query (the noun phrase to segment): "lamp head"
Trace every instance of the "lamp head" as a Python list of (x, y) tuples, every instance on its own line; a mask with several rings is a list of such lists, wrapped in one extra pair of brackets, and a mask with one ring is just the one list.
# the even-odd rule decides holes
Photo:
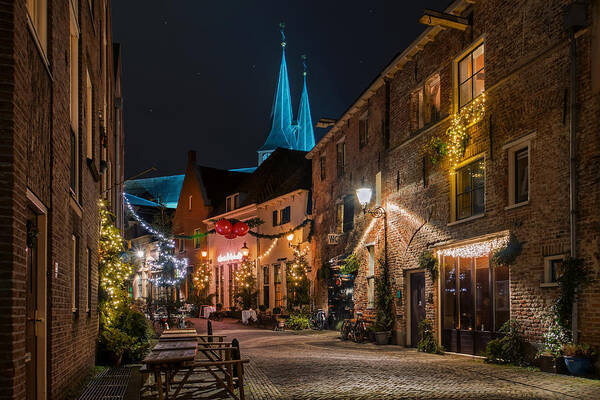
[(286, 237), (289, 242), (291, 242), (294, 238), (294, 233), (291, 233), (286, 236)]
[(372, 189), (367, 187), (363, 187), (358, 189), (357, 188), (356, 192), (359, 202), (363, 209), (365, 209), (368, 203), (370, 202), (372, 194)]
[(241, 250), (243, 257), (247, 257), (249, 254), (249, 250), (246, 244), (246, 242), (244, 242), (244, 244), (241, 249)]
[(142, 250), (137, 250), (136, 252), (136, 256), (139, 258), (143, 258), (144, 254), (144, 251)]
[(207, 256), (207, 251), (203, 250), (205, 251), (201, 251), (201, 254), (202, 258), (206, 258)]

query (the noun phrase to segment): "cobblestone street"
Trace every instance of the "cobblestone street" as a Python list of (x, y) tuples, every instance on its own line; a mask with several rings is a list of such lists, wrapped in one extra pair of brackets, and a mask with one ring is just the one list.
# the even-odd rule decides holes
[[(214, 333), (228, 335), (228, 339), (239, 338), (243, 356), (251, 359), (247, 372), (248, 394), (250, 399), (393, 399), (412, 398), (435, 399), (596, 399), (600, 398), (600, 381), (545, 373), (518, 368), (484, 364), (481, 360), (468, 357), (449, 355), (442, 356), (419, 353), (414, 350), (395, 346), (376, 346), (372, 344), (358, 344), (340, 341), (336, 332), (275, 332), (244, 327), (240, 324), (226, 321), (213, 323)], [(206, 322), (201, 321), (199, 329), (204, 331)]]

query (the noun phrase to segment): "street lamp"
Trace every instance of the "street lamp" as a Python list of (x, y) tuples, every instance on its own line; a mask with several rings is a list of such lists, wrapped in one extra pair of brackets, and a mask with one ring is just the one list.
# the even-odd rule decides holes
[(201, 254), (202, 258), (206, 258), (207, 256), (207, 251), (203, 250), (205, 251), (201, 251)]
[(294, 238), (294, 233), (291, 233), (286, 236), (288, 237), (286, 237), (289, 242), (291, 242)]
[(372, 193), (372, 189), (367, 187), (361, 187), (363, 188), (356, 189), (356, 193), (364, 214), (368, 213), (377, 218), (385, 217), (386, 213), (384, 207), (378, 206), (373, 209), (368, 209), (367, 206), (371, 199)]
[(242, 255), (244, 257), (248, 257), (249, 253), (249, 250), (246, 244), (246, 242), (244, 242), (244, 244), (241, 249)]

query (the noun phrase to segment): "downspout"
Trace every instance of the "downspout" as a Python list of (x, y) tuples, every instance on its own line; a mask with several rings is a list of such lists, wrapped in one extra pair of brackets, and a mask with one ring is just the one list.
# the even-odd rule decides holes
[[(570, 162), (569, 165), (569, 178), (570, 182), (569, 186), (570, 222), (570, 255), (573, 259), (577, 257), (576, 244), (576, 165), (575, 144), (577, 109), (576, 105), (577, 97), (577, 62), (576, 57), (577, 51), (575, 33), (575, 28), (571, 26), (569, 35), (570, 39), (570, 52), (569, 56), (570, 64), (570, 110), (569, 133)], [(572, 307), (572, 328), (573, 342), (577, 344), (578, 338), (578, 312), (577, 296), (575, 297)]]

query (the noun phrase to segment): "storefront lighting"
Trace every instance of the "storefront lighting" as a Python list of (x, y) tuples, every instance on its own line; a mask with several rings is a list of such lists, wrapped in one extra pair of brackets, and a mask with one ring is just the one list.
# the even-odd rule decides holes
[(469, 258), (484, 257), (496, 249), (505, 246), (508, 242), (508, 236), (504, 237), (497, 238), (486, 241), (470, 244), (457, 247), (438, 250), (437, 253), (442, 256)]

